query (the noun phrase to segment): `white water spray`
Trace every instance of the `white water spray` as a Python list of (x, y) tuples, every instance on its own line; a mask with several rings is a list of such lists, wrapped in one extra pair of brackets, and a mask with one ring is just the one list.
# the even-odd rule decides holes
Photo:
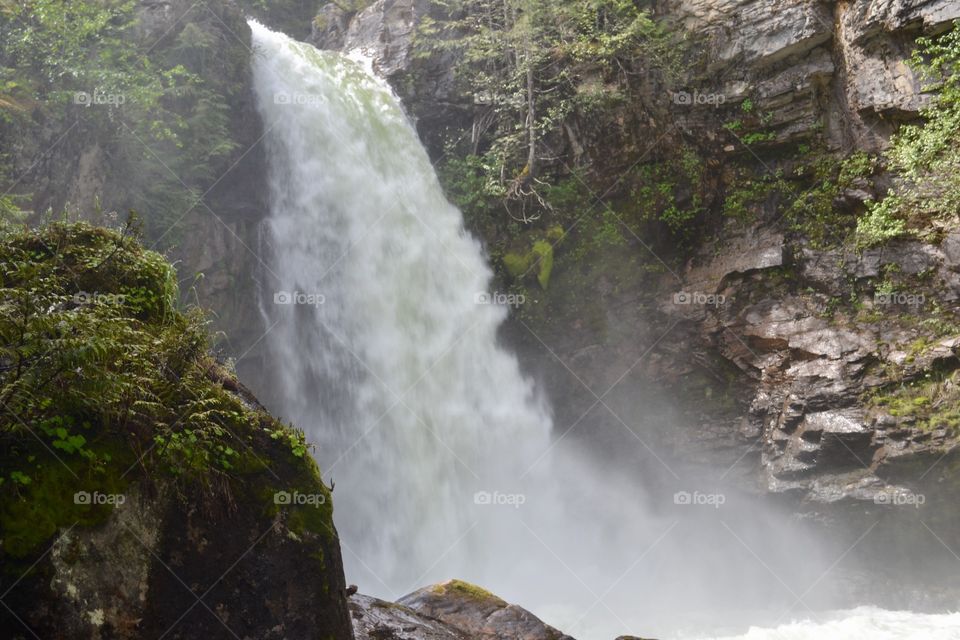
[(460, 212), (446, 201), (429, 160), (395, 96), (359, 64), (335, 53), (322, 52), (251, 22), (256, 50), (252, 68), (270, 169), (271, 211), (264, 234), (270, 256), (262, 285), (269, 373), (279, 413), (307, 431), (327, 480), (336, 480), (336, 514), (348, 578), (368, 593), (394, 599), (425, 584), (454, 577), (473, 581), (529, 608), (576, 637), (608, 638), (625, 633), (671, 633), (699, 622), (715, 625), (723, 611), (778, 604), (769, 622), (778, 624), (807, 607), (807, 585), (826, 586), (820, 573), (827, 564), (800, 535), (796, 524), (737, 508), (733, 497), (724, 497), (724, 510), (686, 505), (676, 513), (658, 507), (627, 470), (601, 469), (576, 450), (571, 439), (554, 442), (549, 412), (513, 356), (497, 345), (497, 331), (508, 311), (486, 302), (491, 275), (479, 244), (464, 229)]
[(273, 203), (269, 227), (277, 301), (291, 304), (269, 304), (270, 322), (279, 321), (266, 340), (283, 365), (277, 369), (286, 412), (320, 444), (319, 455), (325, 474), (336, 478), (339, 518), (350, 566), (367, 565), (380, 585), (393, 592), (417, 586), (412, 580), (440, 575), (429, 570), (434, 563), (486, 565), (477, 529), (482, 524), (486, 491), (493, 501), (519, 501), (515, 483), (550, 446), (551, 421), (512, 356), (496, 345), (496, 333), (507, 312), (485, 299), (491, 275), (478, 243), (463, 228), (460, 212), (445, 200), (429, 160), (392, 93), (357, 64), (337, 54), (321, 52), (254, 24), (255, 43), (263, 53), (254, 63), (255, 82), (266, 128)]

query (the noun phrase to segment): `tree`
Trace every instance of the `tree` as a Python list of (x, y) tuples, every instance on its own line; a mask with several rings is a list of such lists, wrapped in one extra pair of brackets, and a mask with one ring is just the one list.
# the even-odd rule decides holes
[[(630, 89), (630, 79), (649, 63), (662, 64), (670, 57), (664, 34), (645, 11), (629, 0), (435, 0), (451, 18), (446, 21), (425, 20), (418, 44), (427, 49), (454, 49), (466, 62), (459, 70), (459, 78), (483, 112), (474, 128), (474, 152), (482, 152), (486, 159), (481, 163), (490, 173), (486, 182), (490, 195), (500, 198), (512, 219), (530, 224), (551, 208), (543, 194), (550, 162), (556, 160), (552, 141), (573, 135), (568, 120), (596, 106), (596, 101), (615, 100)], [(583, 90), (581, 83), (586, 70), (602, 69), (613, 81), (602, 85), (599, 96)]]

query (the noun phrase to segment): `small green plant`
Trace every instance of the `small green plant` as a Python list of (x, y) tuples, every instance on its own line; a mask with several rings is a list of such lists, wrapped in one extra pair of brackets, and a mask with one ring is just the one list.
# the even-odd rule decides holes
[(275, 429), (270, 434), (271, 439), (285, 442), (290, 448), (291, 453), (298, 458), (303, 458), (306, 454), (309, 448), (305, 438), (305, 434), (301, 431), (290, 428)]
[(960, 149), (954, 142), (960, 134), (960, 29), (955, 22), (951, 30), (936, 36), (919, 38), (910, 63), (928, 83), (928, 89), (935, 93), (929, 106), (922, 110), (923, 123), (903, 125), (894, 136), (885, 157), (890, 169), (898, 174), (898, 181), (885, 198), (870, 207), (858, 229), (866, 244), (878, 244), (909, 232), (927, 234), (932, 219), (955, 220), (960, 209)]
[(930, 371), (914, 381), (872, 394), (867, 399), (867, 406), (872, 409), (885, 412), (894, 417), (907, 420), (921, 430), (945, 429), (953, 436), (960, 435), (960, 377), (956, 371), (942, 373)]
[(746, 134), (741, 137), (742, 142), (748, 146), (763, 142), (767, 142), (776, 139), (776, 134), (772, 132), (752, 132)]
[(894, 238), (902, 236), (906, 231), (906, 223), (898, 214), (900, 200), (894, 196), (889, 196), (878, 203), (871, 201), (867, 203), (867, 213), (857, 221), (856, 233), (858, 246), (869, 247), (884, 243)]

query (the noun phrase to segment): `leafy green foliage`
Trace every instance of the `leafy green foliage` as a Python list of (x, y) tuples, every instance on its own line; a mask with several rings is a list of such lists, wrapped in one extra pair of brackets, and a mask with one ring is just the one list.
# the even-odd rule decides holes
[[(111, 165), (106, 174), (115, 182), (110, 194), (126, 208), (152, 212), (146, 223), (149, 236), (157, 239), (195, 203), (206, 185), (222, 174), (223, 166), (237, 146), (231, 135), (229, 113), (246, 71), (245, 45), (231, 34), (227, 40), (214, 36), (210, 23), (221, 29), (220, 18), (205, 11), (195, 14), (200, 22), (188, 22), (174, 35), (142, 41), (136, 17), (139, 3), (129, 0), (86, 2), (78, 0), (35, 0), (0, 6), (0, 140), (6, 148), (21, 149), (25, 156), (0, 171), (0, 185), (5, 191), (18, 186), (18, 179), (44, 150), (59, 144), (104, 149)], [(0, 201), (0, 212), (11, 208)]]
[[(237, 384), (210, 355), (206, 318), (198, 309), (178, 310), (175, 271), (159, 254), (146, 250), (129, 235), (81, 224), (56, 223), (39, 230), (9, 229), (0, 235), (0, 503), (2, 551), (25, 555), (57, 527), (75, 520), (90, 523), (106, 513), (100, 508), (79, 509), (72, 496), (77, 489), (120, 491), (133, 476), (161, 474), (216, 494), (232, 474), (260, 464), (249, 451), (251, 438), (258, 433), (287, 440), (293, 458), (304, 458), (303, 434), (293, 433), (264, 414), (249, 408), (224, 386)], [(39, 518), (44, 525), (32, 528), (24, 519)]]
[[(465, 161), (447, 160), (447, 170), (442, 172), (455, 200), (469, 207), (487, 203), (487, 215), (505, 211), (514, 219), (528, 225), (556, 206), (547, 192), (552, 181), (546, 175), (545, 157), (553, 155), (546, 142), (573, 119), (603, 118), (613, 106), (629, 100), (631, 78), (655, 69), (667, 69), (676, 63), (676, 51), (668, 45), (665, 32), (651, 18), (648, 12), (629, 0), (588, 0), (558, 3), (546, 0), (433, 0), (455, 18), (441, 21), (426, 17), (422, 22), (416, 43), (419, 56), (454, 50), (464, 62), (457, 70), (463, 92), (472, 94), (477, 105), (486, 110), (482, 138)], [(502, 202), (504, 206), (489, 206), (489, 201)]]
[(868, 202), (867, 212), (858, 220), (856, 229), (858, 244), (863, 247), (875, 246), (905, 234), (907, 229), (906, 223), (898, 214), (904, 205), (902, 199), (895, 195), (889, 195), (879, 203)]
[(801, 235), (815, 247), (821, 248), (842, 243), (849, 239), (858, 222), (855, 212), (850, 208), (838, 206), (837, 201), (847, 189), (862, 188), (868, 185), (877, 168), (877, 159), (861, 151), (839, 160), (832, 154), (814, 153), (808, 148), (800, 148), (790, 171), (779, 169), (759, 175), (746, 170), (738, 172), (726, 194), (723, 204), (724, 215), (746, 224), (754, 223), (764, 212), (786, 220), (791, 231)]
[(646, 163), (636, 167), (629, 178), (634, 186), (631, 193), (631, 198), (641, 214), (639, 219), (663, 223), (677, 238), (684, 238), (691, 230), (691, 223), (705, 211), (700, 194), (701, 182), (704, 176), (704, 168), (700, 159), (692, 150), (686, 150), (678, 156), (657, 162)]
[(895, 136), (885, 157), (891, 170), (899, 176), (898, 182), (885, 199), (871, 207), (858, 226), (863, 244), (875, 244), (909, 231), (922, 234), (930, 229), (930, 221), (956, 219), (960, 206), (960, 147), (955, 143), (960, 135), (960, 27), (956, 22), (950, 31), (935, 37), (917, 38), (917, 46), (910, 63), (927, 82), (935, 93), (932, 103), (921, 111), (924, 122), (902, 126)]

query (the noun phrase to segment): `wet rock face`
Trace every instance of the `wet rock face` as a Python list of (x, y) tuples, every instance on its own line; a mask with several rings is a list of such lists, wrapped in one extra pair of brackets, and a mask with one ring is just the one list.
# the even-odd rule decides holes
[(543, 622), (527, 610), (511, 604), (476, 586), (457, 580), (426, 587), (401, 598), (396, 604), (361, 595), (351, 596), (350, 606), (357, 640), (399, 639), (414, 640), (464, 640), (469, 639), (506, 640), (574, 640)]
[(926, 100), (920, 81), (903, 61), (910, 56), (913, 40), (920, 33), (938, 32), (960, 15), (960, 6), (948, 0), (854, 0), (830, 5), (796, 0), (666, 0), (660, 10), (699, 40), (704, 38), (711, 53), (706, 85), (696, 90), (723, 93), (729, 102), (751, 97), (762, 111), (772, 113), (769, 124), (777, 130), (776, 144), (808, 136), (814, 123), (825, 125), (829, 140), (836, 147), (874, 150), (883, 146), (892, 128), (888, 119), (914, 115)]
[(359, 13), (350, 23), (344, 38), (343, 49), (347, 51), (358, 49), (374, 59), (374, 67), (377, 72), (388, 78), (410, 67), (413, 42), (417, 23), (416, 19), (418, 11), (422, 11), (425, 5), (417, 0), (379, 0), (375, 4)]
[(719, 66), (740, 58), (749, 64), (771, 64), (788, 56), (807, 52), (831, 39), (832, 23), (828, 8), (817, 3), (797, 2), (773, 2), (761, 0), (682, 0), (670, 5), (669, 14), (679, 19), (684, 28), (709, 36), (716, 46), (711, 56), (713, 65)]
[[(706, 339), (755, 382), (746, 420), (736, 437), (752, 440), (763, 451), (760, 461), (765, 491), (791, 493), (810, 501), (830, 503), (846, 498), (870, 502), (894, 488), (884, 481), (910, 458), (921, 460), (936, 452), (948, 452), (958, 445), (944, 430), (925, 431), (868, 403), (868, 395), (894, 385), (922, 379), (932, 372), (957, 369), (959, 340), (955, 337), (933, 338), (916, 343), (918, 332), (901, 319), (919, 313), (923, 304), (952, 304), (960, 295), (956, 281), (957, 259), (953, 234), (936, 246), (914, 241), (895, 242), (879, 249), (817, 251), (805, 247), (787, 266), (774, 257), (789, 254), (781, 235), (754, 228), (744, 236), (730, 237), (710, 257), (691, 264), (683, 275), (686, 289), (723, 298), (723, 303), (708, 305), (665, 303), (660, 310), (679, 321), (699, 323), (700, 335), (692, 340)], [(899, 305), (877, 293), (864, 302), (863, 317), (834, 316), (826, 308), (830, 300), (838, 300), (860, 283), (875, 281), (893, 272), (913, 284)], [(792, 278), (792, 285), (765, 291), (763, 283), (781, 276), (785, 267)], [(940, 476), (934, 473), (925, 479), (930, 483)]]
[(429, 13), (430, 3), (423, 0), (379, 0), (368, 7), (358, 12), (347, 12), (335, 4), (327, 4), (321, 7), (310, 37), (310, 43), (321, 49), (361, 52), (372, 60), (374, 70), (385, 78), (395, 82), (416, 64), (412, 55), (417, 26), (421, 18)]
[(349, 606), (356, 640), (389, 640), (402, 638), (406, 640), (465, 640), (470, 637), (458, 629), (440, 621), (426, 617), (405, 606), (360, 594), (350, 596)]
[(273, 493), (276, 486), (329, 496), (317, 477), (285, 459), (289, 454), (265, 436), (251, 440), (261, 461), (272, 469), (223, 488), (174, 485), (164, 478), (130, 484), (106, 521), (96, 526), (75, 525), (60, 532), (42, 555), (18, 565), (3, 558), (0, 585), (6, 607), (0, 613), (0, 624), (9, 638), (112, 639), (166, 638), (181, 639), (234, 637), (282, 640), (288, 638), (351, 640), (352, 634), (338, 537), (328, 511), (307, 512), (299, 508), (277, 506)]
[(346, 13), (332, 2), (321, 7), (309, 42), (321, 49), (347, 51), (361, 51), (372, 59), (374, 69), (388, 80), (402, 98), (424, 144), (435, 157), (442, 152), (445, 133), (470, 127), (474, 105), (472, 96), (461, 95), (456, 89), (455, 74), (458, 61), (453, 52), (441, 53), (435, 52), (428, 56), (414, 56), (414, 41), (418, 26), (424, 17), (444, 20), (442, 5), (427, 0), (379, 0), (359, 13)]
[[(869, 568), (870, 582), (857, 586), (869, 598), (895, 593), (886, 606), (905, 606), (912, 585), (938, 585), (939, 593), (954, 593), (956, 578), (929, 558), (943, 558), (944, 546), (960, 545), (960, 529), (954, 496), (960, 479), (960, 420), (957, 416), (960, 349), (956, 309), (960, 293), (955, 232), (946, 234), (939, 242), (895, 241), (876, 249), (816, 249), (757, 227), (747, 231), (728, 234), (681, 272), (682, 289), (722, 299), (716, 305), (671, 303), (666, 291), (659, 295), (662, 318), (649, 318), (662, 331), (679, 322), (662, 343), (664, 358), (652, 374), (668, 376), (683, 370), (681, 378), (706, 365), (687, 354), (710, 351), (736, 366), (741, 422), (728, 421), (713, 407), (702, 411), (702, 425), (694, 432), (708, 466), (723, 465), (731, 447), (744, 457), (736, 466), (750, 471), (735, 477), (739, 486), (776, 497), (829, 531), (830, 537), (853, 549), (849, 561)], [(693, 448), (685, 444), (676, 449), (686, 458)], [(931, 606), (918, 595), (917, 606)], [(782, 265), (769, 256), (782, 255)]]

